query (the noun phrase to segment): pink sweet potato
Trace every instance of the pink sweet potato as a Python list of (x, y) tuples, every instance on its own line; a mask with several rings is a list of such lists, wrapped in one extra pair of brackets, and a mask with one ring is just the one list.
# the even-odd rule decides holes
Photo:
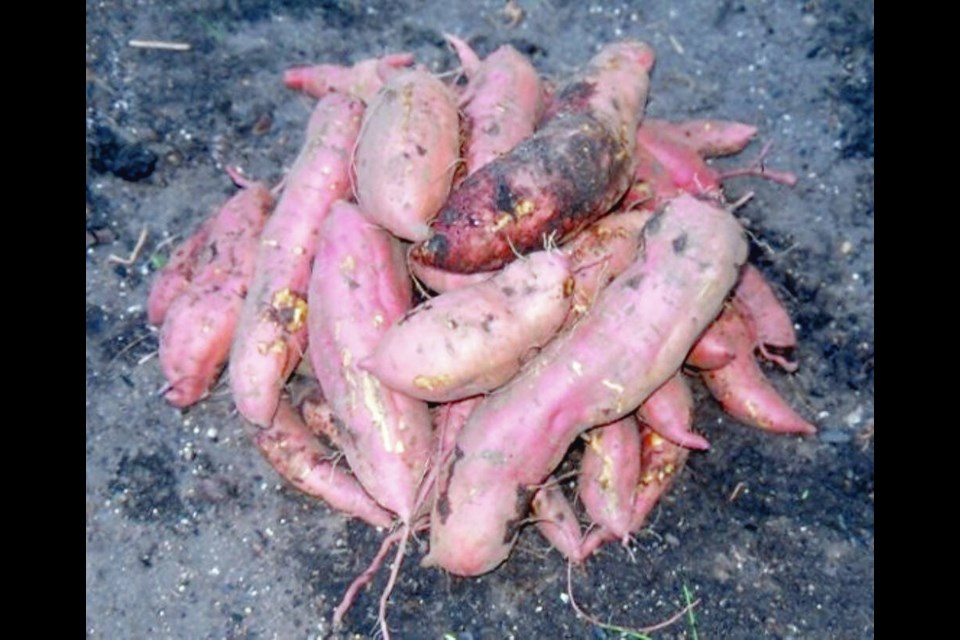
[(582, 562), (581, 546), (583, 539), (580, 525), (573, 507), (564, 494), (557, 480), (551, 476), (533, 495), (531, 503), (531, 514), (538, 530), (565, 558), (574, 563)]
[(637, 415), (641, 422), (650, 427), (658, 434), (676, 444), (691, 449), (709, 449), (709, 443), (704, 437), (692, 432), (693, 416), (693, 398), (689, 387), (682, 373), (678, 372), (653, 393), (640, 407)]
[(470, 80), (460, 99), (468, 136), (465, 157), (468, 175), (510, 151), (519, 143), (532, 135), (543, 110), (543, 96), (538, 74), (528, 59), (509, 45), (502, 46), (481, 62), (464, 41), (446, 36), (454, 45)]
[(764, 358), (775, 363), (788, 372), (796, 371), (799, 366), (788, 357), (796, 346), (796, 335), (789, 315), (764, 277), (756, 268), (748, 264), (743, 268), (740, 281), (734, 292), (733, 303), (737, 308), (744, 320), (750, 323), (755, 334), (757, 347)]
[(711, 328), (723, 334), (735, 350), (735, 356), (731, 362), (721, 368), (705, 371), (701, 375), (709, 390), (721, 404), (726, 412), (742, 422), (771, 432), (809, 434), (816, 433), (816, 427), (799, 416), (777, 392), (758, 365), (753, 353), (755, 337), (735, 306), (729, 304)]
[(709, 158), (735, 154), (744, 150), (757, 133), (757, 127), (737, 122), (717, 120), (692, 120), (681, 122), (672, 122), (656, 119), (647, 119), (643, 124), (647, 129), (688, 147), (704, 158)]
[(208, 246), (209, 228), (213, 220), (207, 218), (193, 234), (180, 244), (170, 257), (167, 263), (155, 278), (150, 291), (147, 306), (149, 324), (158, 325), (162, 324), (171, 303), (187, 289), (192, 279), (200, 255)]
[(569, 312), (572, 283), (567, 257), (556, 251), (541, 251), (514, 263), (484, 282), (442, 294), (418, 306), (387, 331), (371, 356), (360, 364), (361, 368), (371, 372), (387, 386), (412, 396), (435, 402), (445, 402), (488, 392), (505, 383), (520, 369), (524, 358), (547, 342), (561, 325)]
[(570, 258), (575, 281), (574, 286), (572, 312), (567, 319), (566, 326), (570, 326), (590, 310), (600, 291), (635, 261), (643, 227), (652, 216), (651, 212), (627, 211), (613, 214), (602, 218), (579, 234), (560, 249)]
[[(641, 469), (640, 478), (635, 490), (633, 502), (629, 515), (629, 533), (636, 533), (642, 528), (648, 516), (682, 469), (689, 454), (689, 450), (663, 438), (647, 426), (641, 426), (640, 436), (641, 446)], [(599, 527), (589, 532), (581, 546), (580, 553), (583, 558), (588, 557), (605, 542), (624, 539), (605, 527)]]
[(359, 100), (333, 92), (318, 102), (307, 129), (307, 140), (287, 177), (284, 191), (262, 234), (255, 271), (255, 277), (244, 306), (231, 354), (229, 369), (232, 392), (239, 411), (245, 418), (258, 425), (269, 425), (278, 403), (282, 386), (303, 355), (306, 344), (307, 288), (317, 237), (331, 204), (350, 193), (350, 154), (359, 133), (363, 105)]
[(497, 269), (514, 257), (543, 247), (544, 237), (553, 235), (561, 242), (609, 211), (629, 187), (632, 177), (636, 129), (644, 108), (653, 56), (649, 46), (636, 42), (625, 42), (605, 47), (590, 63), (585, 71), (558, 90), (538, 132), (461, 182), (432, 224), (430, 239), (414, 247), (412, 259), (447, 270), (467, 273)]
[(641, 445), (639, 427), (635, 418), (629, 415), (610, 424), (593, 428), (585, 433), (586, 445), (580, 467), (579, 482), (579, 496), (592, 522), (610, 531), (615, 537), (623, 539), (629, 535), (634, 497), (641, 470)]
[(305, 493), (323, 500), (336, 510), (361, 519), (377, 527), (389, 527), (393, 519), (391, 514), (378, 505), (361, 487), (356, 479), (335, 463), (336, 457), (335, 453), (323, 446), (309, 430), (286, 399), (279, 403), (269, 428), (258, 430), (254, 437), (254, 441), (266, 459), (286, 480)]
[(382, 58), (367, 59), (348, 66), (325, 64), (292, 68), (284, 72), (283, 81), (288, 88), (304, 92), (316, 98), (321, 98), (331, 92), (343, 93), (357, 98), (367, 103), (376, 95), (383, 85), (383, 77), (387, 71), (411, 66), (414, 62), (414, 56), (409, 53), (387, 54)]
[(440, 293), (480, 283), (494, 275), (497, 271), (481, 272), (469, 274), (450, 272), (423, 264), (414, 260), (408, 260), (408, 266), (412, 276), (425, 286), (433, 291)]
[(642, 252), (635, 263), (604, 289), (590, 313), (567, 333), (556, 338), (508, 384), (486, 398), (469, 419), (438, 482), (440, 490), (431, 518), (431, 548), (424, 564), (439, 565), (459, 575), (475, 575), (490, 571), (506, 558), (529, 508), (530, 488), (540, 484), (558, 464), (577, 435), (590, 427), (619, 419), (635, 409), (680, 368), (692, 344), (719, 311), (748, 252), (739, 223), (727, 212), (688, 196), (680, 196), (644, 227)]
[(437, 214), (449, 194), (454, 172), (459, 161), (459, 117), (453, 96), (441, 81), (424, 69), (397, 72), (390, 78), (369, 105), (356, 151), (356, 181), (358, 202), (368, 217), (401, 238), (409, 240), (423, 240), (428, 234), (427, 221)]
[(368, 222), (355, 205), (341, 201), (334, 205), (319, 241), (309, 288), (311, 311), (308, 319), (310, 335), (309, 352), (314, 371), (337, 420), (337, 440), (359, 482), (378, 503), (397, 514), (408, 525), (413, 515), (418, 487), (432, 451), (432, 429), (427, 404), (391, 390), (358, 365), (382, 339), (387, 329), (409, 309), (411, 301), (410, 281), (405, 271), (403, 250), (399, 242), (383, 229)]
[(199, 400), (215, 382), (227, 360), (239, 316), (252, 279), (258, 241), (273, 200), (269, 190), (261, 183), (243, 181), (244, 189), (230, 199), (205, 226), (206, 239), (203, 250), (196, 258), (191, 280), (183, 293), (170, 304), (160, 334), (159, 359), (165, 376), (170, 383), (164, 397), (175, 406), (185, 407)]

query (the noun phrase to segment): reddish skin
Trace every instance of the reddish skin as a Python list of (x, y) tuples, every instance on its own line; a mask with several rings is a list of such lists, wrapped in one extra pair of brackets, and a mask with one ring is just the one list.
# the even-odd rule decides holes
[(613, 423), (595, 428), (583, 435), (587, 442), (581, 464), (579, 478), (579, 496), (592, 522), (606, 529), (618, 538), (625, 539), (630, 533), (632, 505), (641, 470), (641, 443), (637, 421), (631, 414)]
[(424, 565), (439, 565), (458, 575), (478, 575), (491, 570), (507, 558), (529, 507), (530, 488), (539, 485), (559, 463), (574, 439), (587, 428), (617, 420), (635, 409), (680, 368), (693, 342), (718, 313), (736, 278), (748, 250), (739, 224), (729, 213), (683, 195), (644, 227), (643, 255), (601, 293), (592, 311), (567, 333), (555, 339), (508, 384), (486, 398), (469, 419), (438, 481), (440, 492), (431, 519), (431, 548)]
[(191, 281), (184, 292), (169, 306), (160, 334), (159, 359), (170, 386), (164, 397), (176, 407), (186, 407), (198, 401), (216, 381), (228, 357), (235, 330), (253, 273), (259, 237), (273, 202), (270, 191), (262, 183), (246, 182), (243, 190), (231, 198), (206, 225), (207, 238), (202, 251), (197, 255)]
[(682, 373), (678, 372), (666, 382), (641, 405), (637, 415), (641, 422), (648, 426), (661, 436), (676, 444), (687, 448), (703, 450), (709, 449), (709, 443), (704, 437), (692, 432), (694, 402), (691, 391)]
[(788, 372), (797, 371), (798, 365), (787, 357), (791, 354), (796, 345), (796, 336), (793, 325), (787, 312), (762, 274), (753, 266), (745, 264), (739, 283), (734, 292), (733, 303), (745, 321), (749, 323), (756, 336), (757, 348), (765, 359), (774, 362)]
[(465, 156), (468, 175), (472, 174), (490, 162), (509, 152), (519, 143), (532, 135), (543, 110), (542, 90), (538, 74), (528, 59), (509, 45), (502, 46), (481, 62), (465, 42), (447, 35), (459, 55), (470, 80), (459, 101), (469, 135)]
[(568, 328), (589, 311), (601, 290), (633, 263), (636, 258), (643, 227), (652, 216), (651, 212), (628, 211), (613, 214), (602, 218), (579, 234), (570, 242), (562, 247), (561, 251), (570, 257), (571, 267), (575, 281), (572, 310), (564, 326)]
[(150, 291), (147, 306), (149, 323), (158, 326), (163, 323), (170, 305), (178, 297), (188, 288), (195, 272), (200, 255), (208, 246), (209, 228), (213, 220), (209, 219), (202, 223), (195, 233), (178, 246), (162, 270), (156, 276)]
[(405, 270), (402, 246), (388, 232), (368, 221), (355, 205), (341, 201), (335, 203), (319, 240), (309, 288), (311, 311), (308, 320), (310, 337), (309, 354), (315, 374), (337, 419), (337, 441), (358, 481), (378, 503), (397, 514), (406, 525), (411, 523), (419, 485), (432, 452), (432, 427), (426, 403), (391, 390), (358, 366), (360, 361), (370, 355), (389, 327), (408, 311), (411, 299), (410, 281)]
[(721, 332), (735, 349), (736, 355), (732, 361), (723, 367), (701, 373), (708, 389), (721, 404), (725, 411), (743, 423), (776, 433), (814, 434), (817, 428), (796, 414), (770, 383), (760, 368), (753, 354), (755, 338), (735, 306), (729, 304), (714, 324), (713, 330)]
[(726, 365), (732, 361), (736, 355), (735, 348), (726, 335), (712, 324), (697, 341), (694, 345), (687, 359), (685, 364), (700, 370), (710, 370), (719, 368)]
[(705, 158), (710, 158), (736, 154), (744, 150), (755, 136), (757, 132), (757, 127), (733, 121), (709, 120), (691, 120), (678, 123), (648, 118), (643, 124), (647, 129), (675, 142), (693, 149), (696, 153)]
[(383, 85), (383, 77), (390, 70), (412, 66), (415, 60), (412, 53), (396, 53), (377, 58), (360, 61), (351, 66), (325, 64), (292, 68), (284, 72), (283, 81), (288, 88), (306, 93), (319, 99), (331, 92), (343, 93), (357, 98), (367, 103), (373, 98)]
[(318, 102), (307, 128), (307, 140), (286, 179), (284, 191), (262, 234), (253, 283), (246, 299), (231, 354), (229, 368), (231, 387), (238, 410), (246, 418), (259, 426), (270, 425), (279, 400), (282, 386), (301, 358), (306, 348), (306, 294), (317, 238), (332, 203), (350, 194), (350, 155), (359, 134), (363, 105), (359, 100), (332, 92)]
[(469, 273), (496, 269), (520, 255), (542, 247), (547, 236), (562, 242), (613, 208), (632, 182), (635, 134), (645, 103), (653, 54), (648, 46), (633, 41), (608, 46), (590, 62), (586, 70), (558, 90), (538, 132), (461, 182), (431, 226), (431, 238), (413, 248), (412, 259), (450, 271)]
[(374, 502), (353, 476), (344, 471), (344, 466), (336, 464), (337, 456), (333, 451), (323, 446), (310, 431), (287, 401), (283, 400), (278, 406), (272, 423), (269, 428), (258, 430), (254, 437), (254, 442), (266, 459), (282, 477), (306, 494), (322, 499), (333, 509), (363, 520), (376, 527), (388, 528), (393, 522), (393, 516)]
[(455, 51), (460, 60), (463, 72), (468, 79), (472, 79), (477, 73), (481, 65), (481, 59), (465, 40), (451, 34), (444, 34), (444, 37)]
[[(635, 492), (629, 518), (630, 522), (629, 527), (631, 533), (640, 532), (649, 514), (666, 492), (683, 467), (689, 454), (688, 450), (663, 438), (648, 427), (641, 425), (641, 473)], [(624, 539), (605, 528), (601, 527), (590, 531), (583, 541), (580, 552), (583, 559), (587, 558), (606, 542)]]
[(393, 74), (369, 105), (355, 155), (357, 200), (367, 217), (402, 239), (417, 241), (425, 239), (430, 232), (426, 222), (437, 214), (449, 194), (454, 172), (459, 162), (459, 116), (453, 95), (441, 81), (424, 69), (412, 69)]
[(655, 128), (641, 126), (636, 133), (637, 144), (653, 157), (666, 172), (670, 179), (667, 190), (657, 190), (657, 197), (662, 201), (671, 197), (677, 192), (682, 191), (694, 195), (721, 200), (722, 196), (719, 174), (709, 166), (696, 149), (679, 143), (670, 136), (664, 134)]
[(557, 480), (552, 476), (534, 493), (531, 503), (531, 516), (541, 534), (566, 558), (577, 565), (584, 560), (581, 550), (583, 539), (581, 528), (574, 509), (564, 494)]
[(371, 373), (390, 388), (417, 398), (434, 402), (447, 402), (491, 391), (505, 383), (519, 371), (524, 359), (550, 340), (563, 323), (570, 309), (572, 285), (568, 259), (558, 251), (540, 251), (510, 265), (496, 275), (478, 284), (441, 294), (419, 305), (387, 330), (369, 357), (360, 362), (360, 368)]

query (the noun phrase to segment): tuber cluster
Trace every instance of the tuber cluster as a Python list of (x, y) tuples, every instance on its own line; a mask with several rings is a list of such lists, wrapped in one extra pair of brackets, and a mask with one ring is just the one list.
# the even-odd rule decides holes
[[(788, 315), (759, 271), (745, 264), (748, 243), (721, 190), (723, 179), (749, 172), (791, 184), (792, 176), (755, 168), (723, 174), (706, 159), (742, 151), (757, 132), (748, 125), (712, 120), (677, 123), (642, 118), (655, 56), (648, 45), (630, 40), (606, 46), (579, 72), (555, 86), (543, 82), (527, 59), (507, 45), (482, 60), (462, 39), (447, 37), (462, 61), (465, 84), (440, 80), (402, 52), (344, 67), (330, 64), (292, 69), (283, 76), (287, 86), (318, 98), (300, 154), (275, 197), (266, 187), (231, 174), (244, 189), (177, 249), (150, 292), (150, 321), (162, 326), (160, 352), (169, 402), (184, 407), (202, 398), (226, 365), (237, 410), (257, 428), (254, 440), (269, 463), (297, 488), (377, 527), (397, 526), (385, 545), (429, 529), (430, 549), (423, 562), (463, 576), (483, 575), (507, 559), (522, 527), (531, 521), (571, 562), (582, 562), (606, 541), (625, 541), (640, 528), (691, 452), (710, 445), (694, 428), (690, 379), (700, 377), (725, 410), (743, 422), (774, 432), (808, 434), (816, 430), (780, 397), (757, 365), (756, 354), (792, 373), (795, 338)], [(577, 506), (552, 475), (576, 442), (583, 442)], [(314, 378), (310, 392), (294, 400), (285, 385), (303, 358)], [(337, 610), (337, 621), (369, 575), (364, 574)]]

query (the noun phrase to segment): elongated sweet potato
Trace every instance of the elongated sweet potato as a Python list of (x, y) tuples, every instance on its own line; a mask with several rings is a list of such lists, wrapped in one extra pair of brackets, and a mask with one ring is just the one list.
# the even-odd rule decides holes
[(481, 62), (466, 42), (451, 36), (445, 36), (454, 46), (463, 63), (469, 82), (460, 99), (468, 136), (465, 157), (468, 175), (510, 151), (519, 143), (532, 135), (543, 110), (543, 94), (537, 72), (528, 59), (509, 45), (501, 46)]
[(254, 437), (254, 442), (271, 465), (287, 480), (304, 493), (322, 499), (334, 509), (363, 520), (377, 527), (389, 527), (393, 519), (390, 513), (378, 505), (363, 489), (354, 477), (335, 464), (335, 453), (323, 446), (309, 430), (286, 399), (279, 403), (269, 428), (258, 430)]
[(583, 538), (580, 525), (573, 507), (564, 494), (557, 480), (551, 476), (533, 495), (531, 503), (532, 518), (541, 534), (570, 562), (579, 563), (583, 560), (581, 549)]
[(307, 140), (287, 177), (284, 191), (262, 234), (255, 271), (255, 277), (244, 306), (229, 364), (231, 387), (238, 411), (250, 421), (263, 426), (270, 424), (278, 403), (282, 385), (302, 357), (306, 346), (307, 288), (317, 237), (331, 204), (350, 193), (350, 153), (359, 134), (363, 105), (358, 99), (332, 93), (321, 99), (316, 106), (307, 129)]
[(583, 231), (561, 249), (570, 259), (575, 281), (574, 286), (572, 312), (567, 318), (566, 327), (570, 326), (590, 310), (600, 291), (635, 261), (643, 227), (653, 214), (645, 211), (628, 211), (612, 214), (601, 219)]
[(672, 122), (656, 119), (647, 119), (643, 124), (647, 129), (691, 148), (704, 158), (709, 158), (735, 154), (744, 150), (757, 133), (757, 127), (733, 121), (713, 120), (692, 120), (680, 122)]
[(371, 356), (360, 363), (362, 369), (369, 371), (392, 389), (432, 402), (445, 402), (488, 392), (505, 383), (520, 369), (524, 358), (547, 342), (561, 325), (569, 312), (572, 284), (567, 257), (556, 251), (541, 251), (514, 263), (486, 281), (442, 294), (422, 304), (401, 319), (386, 332)]
[(639, 427), (636, 420), (631, 414), (610, 424), (593, 428), (584, 434), (586, 445), (580, 467), (579, 482), (579, 496), (592, 522), (608, 530), (619, 539), (629, 536), (635, 491), (640, 477), (641, 467), (641, 445)]
[(740, 281), (735, 290), (733, 301), (744, 320), (750, 323), (756, 336), (757, 347), (764, 358), (775, 363), (788, 372), (796, 371), (799, 365), (789, 358), (796, 346), (796, 335), (789, 315), (764, 277), (756, 268), (748, 264), (743, 268)]
[(161, 325), (172, 302), (186, 290), (193, 278), (194, 271), (196, 270), (199, 257), (208, 244), (209, 228), (213, 219), (206, 219), (196, 231), (177, 247), (162, 270), (157, 274), (151, 287), (147, 304), (148, 322), (154, 325)]
[(496, 269), (513, 259), (518, 252), (525, 253), (542, 247), (546, 236), (556, 235), (557, 241), (575, 233), (611, 209), (631, 184), (636, 129), (643, 111), (653, 59), (651, 48), (638, 42), (624, 42), (606, 47), (591, 61), (586, 70), (558, 91), (539, 131), (509, 152), (482, 168), (458, 185), (432, 225), (430, 239), (414, 247), (412, 259), (447, 270), (467, 273)]
[(809, 434), (816, 433), (816, 427), (799, 416), (780, 395), (768, 380), (756, 361), (753, 351), (756, 340), (749, 326), (743, 319), (735, 305), (727, 305), (710, 330), (721, 332), (735, 349), (735, 356), (731, 362), (720, 368), (701, 372), (703, 379), (710, 391), (721, 404), (726, 412), (745, 423), (771, 432)]
[(393, 74), (369, 105), (356, 151), (356, 171), (357, 199), (367, 217), (406, 240), (423, 240), (428, 234), (427, 221), (437, 214), (449, 194), (454, 171), (459, 160), (459, 117), (453, 96), (442, 82), (425, 70), (414, 69)]
[(404, 254), (399, 242), (386, 231), (368, 221), (355, 205), (340, 201), (335, 204), (323, 228), (310, 281), (309, 352), (314, 371), (337, 419), (337, 440), (359, 482), (377, 502), (395, 513), (406, 523), (411, 522), (418, 488), (431, 453), (432, 429), (427, 404), (390, 389), (358, 365), (382, 339), (387, 329), (409, 309), (411, 302), (410, 282), (404, 267)]
[(227, 360), (239, 316), (252, 279), (258, 241), (273, 201), (270, 191), (261, 183), (244, 181), (242, 191), (231, 198), (205, 226), (206, 239), (203, 250), (197, 257), (191, 281), (184, 292), (169, 306), (160, 334), (159, 359), (169, 386), (164, 397), (175, 406), (185, 407), (199, 400), (216, 380)]
[[(636, 487), (629, 515), (629, 533), (636, 533), (642, 528), (648, 516), (682, 469), (689, 454), (689, 450), (662, 437), (647, 426), (641, 425), (640, 435), (641, 463), (640, 479)], [(599, 527), (590, 531), (581, 545), (580, 554), (584, 559), (588, 557), (607, 541), (623, 540), (623, 537), (604, 527)]]
[(678, 372), (653, 393), (640, 407), (637, 415), (641, 422), (650, 427), (661, 436), (680, 446), (692, 449), (710, 449), (709, 443), (703, 436), (692, 432), (693, 416), (693, 398), (689, 387), (682, 373)]
[(316, 98), (321, 98), (331, 92), (339, 92), (358, 98), (368, 104), (383, 86), (383, 77), (386, 71), (412, 66), (415, 57), (409, 53), (394, 53), (383, 57), (364, 60), (348, 66), (325, 64), (292, 68), (284, 72), (283, 81), (288, 88), (304, 92)]
[(719, 311), (748, 252), (739, 223), (730, 213), (688, 196), (680, 196), (644, 227), (643, 250), (635, 263), (604, 289), (590, 313), (567, 333), (556, 338), (507, 385), (486, 398), (469, 419), (439, 480), (440, 492), (431, 518), (431, 548), (424, 564), (439, 565), (459, 575), (477, 575), (491, 570), (506, 558), (529, 507), (530, 487), (540, 484), (561, 459), (576, 436), (587, 428), (619, 419), (636, 408), (680, 368), (692, 344)]

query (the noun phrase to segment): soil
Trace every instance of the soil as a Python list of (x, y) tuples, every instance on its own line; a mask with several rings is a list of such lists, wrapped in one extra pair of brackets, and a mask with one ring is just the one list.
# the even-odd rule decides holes
[[(410, 51), (437, 73), (457, 66), (440, 33), (466, 37), (483, 55), (506, 42), (529, 54), (543, 73), (557, 78), (583, 64), (601, 44), (632, 36), (652, 43), (658, 54), (647, 113), (655, 117), (735, 119), (754, 124), (773, 146), (764, 163), (800, 176), (794, 189), (750, 177), (728, 182), (731, 200), (751, 190), (755, 195), (738, 213), (753, 235), (752, 259), (776, 286), (799, 327), (798, 373), (767, 369), (776, 386), (821, 431), (809, 438), (773, 436), (731, 421), (698, 386), (697, 428), (713, 443), (710, 452), (694, 453), (678, 481), (628, 548), (612, 544), (571, 574), (578, 604), (602, 621), (633, 629), (668, 619), (690, 599), (699, 601), (690, 615), (651, 635), (657, 638), (862, 638), (874, 635), (874, 179), (873, 2), (816, 0), (795, 3), (689, 0), (649, 3), (528, 0), (470, 2), (325, 0), (189, 0), (140, 2), (86, 2), (86, 631), (87, 637), (254, 638), (363, 637), (375, 634), (377, 601), (384, 576), (359, 597), (340, 631), (330, 630), (330, 611), (376, 550), (383, 533), (342, 517), (285, 485), (256, 452), (223, 384), (206, 400), (181, 412), (157, 395), (164, 383), (155, 356), (158, 332), (145, 319), (145, 297), (160, 258), (235, 190), (222, 167), (230, 164), (275, 185), (297, 153), (313, 100), (285, 89), (279, 79), (285, 67), (316, 62), (346, 63), (391, 51)], [(417, 566), (427, 540), (412, 544), (390, 603), (389, 623), (397, 638), (614, 638), (619, 634), (579, 618), (567, 598), (567, 564), (533, 529), (525, 530), (509, 562), (482, 578), (462, 579)], [(133, 39), (187, 43), (187, 51), (130, 46)], [(723, 166), (742, 166), (760, 149), (760, 142)]]

